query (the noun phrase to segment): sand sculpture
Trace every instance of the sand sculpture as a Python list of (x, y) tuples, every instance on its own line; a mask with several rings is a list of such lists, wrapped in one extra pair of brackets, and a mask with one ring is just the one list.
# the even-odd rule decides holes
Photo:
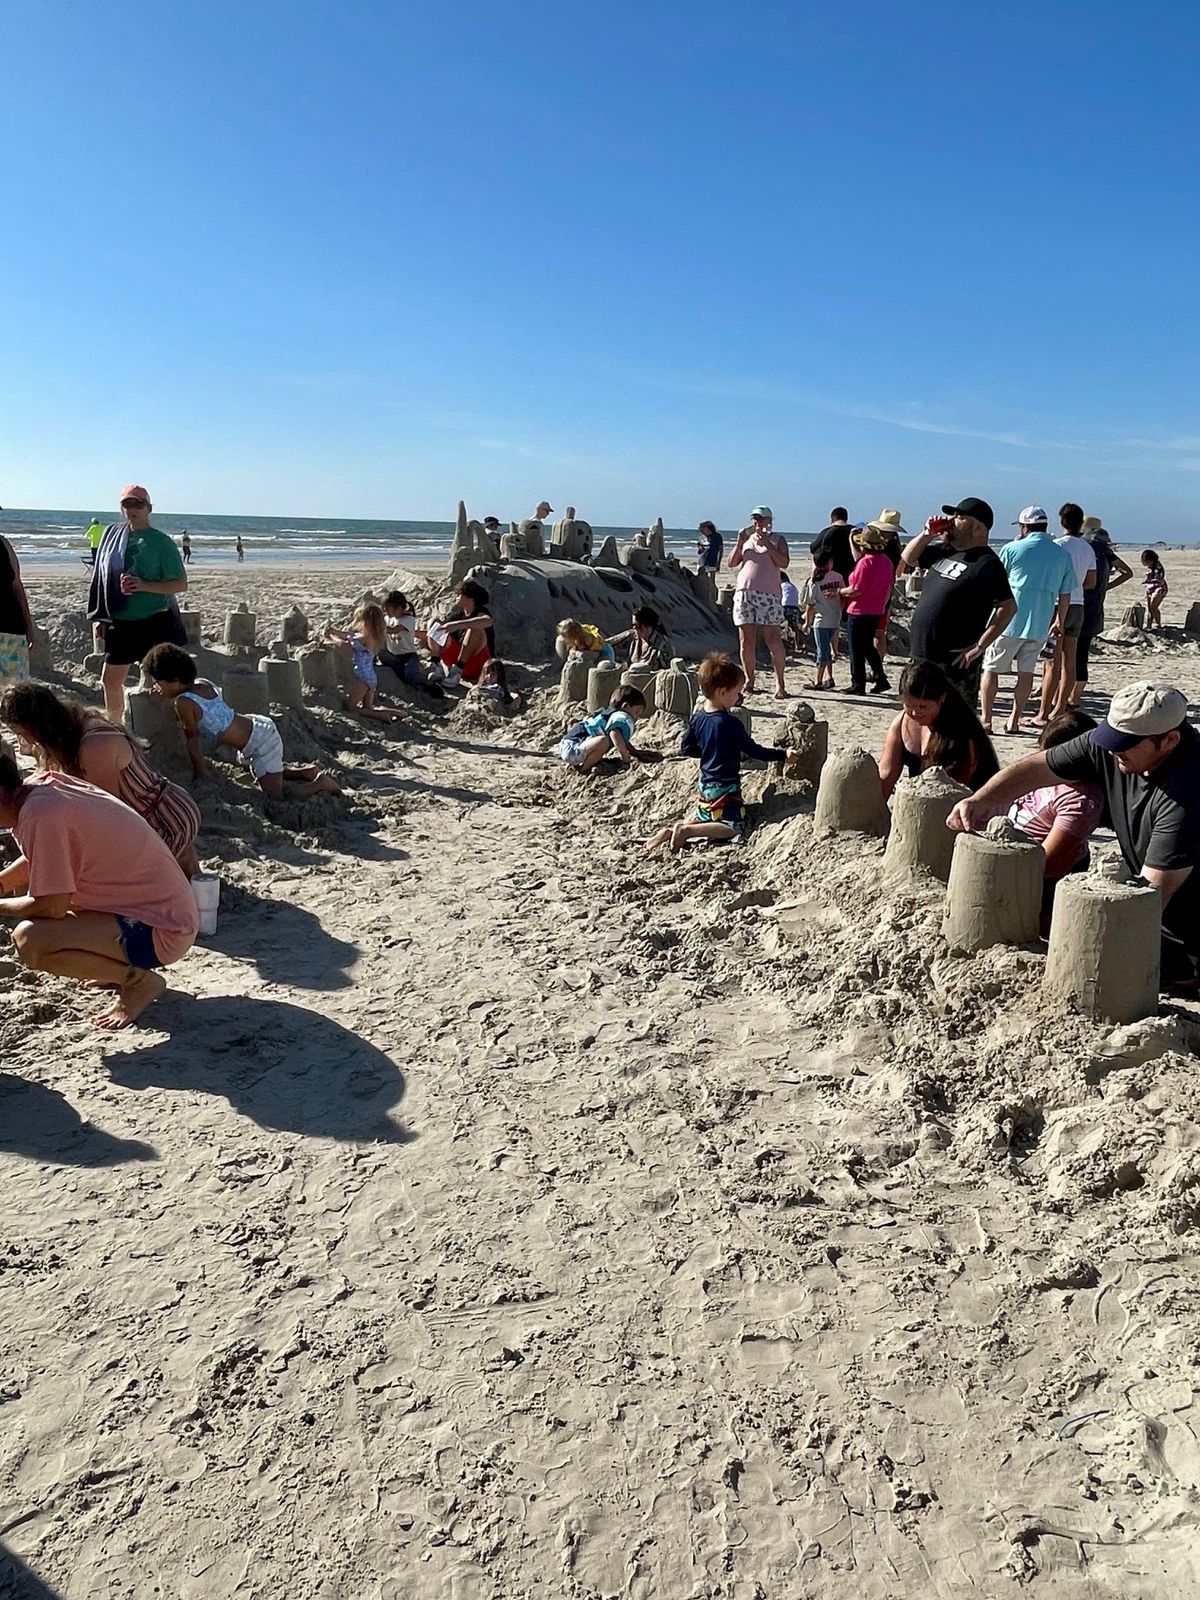
[(620, 684), (621, 670), (614, 662), (602, 662), (589, 670), (586, 702), (589, 713), (593, 713), (607, 706), (612, 694)]
[(326, 645), (314, 645), (300, 652), (297, 659), (304, 691), (310, 694), (328, 693), (337, 687), (337, 668), (332, 651)]
[(573, 651), (568, 653), (560, 673), (559, 696), (559, 703), (564, 706), (587, 701), (588, 696), (589, 680), (591, 669), (588, 657)]
[(255, 643), (257, 630), (257, 619), (244, 602), (235, 610), (226, 614), (224, 633), (224, 639), (227, 647), (236, 650), (245, 650), (252, 649)]
[(592, 559), (591, 564), (595, 567), (619, 567), (621, 563), (620, 554), (620, 549), (614, 535), (607, 535), (599, 551)]
[(249, 667), (240, 665), (232, 668), (224, 674), (221, 684), (221, 691), (226, 701), (237, 713), (247, 715), (268, 715), (270, 708), (270, 701), (267, 678), (265, 674)]
[(1158, 889), (1131, 878), (1119, 857), (1111, 866), (1101, 861), (1089, 873), (1069, 875), (1058, 883), (1042, 987), (1049, 1000), (1070, 1003), (1090, 1018), (1121, 1024), (1137, 1021), (1157, 1012), (1160, 977), (1161, 898)]
[(828, 756), (828, 722), (817, 719), (813, 707), (807, 702), (799, 700), (792, 703), (785, 715), (780, 734), (780, 744), (797, 752), (798, 760), (788, 768), (786, 776), (790, 782), (806, 782), (815, 787), (819, 784), (823, 768)]
[(1006, 817), (992, 819), (984, 833), (959, 834), (955, 837), (942, 930), (943, 936), (953, 950), (972, 953), (999, 943), (1024, 944), (1038, 939), (1045, 856), (1041, 846), (1024, 837)]
[(947, 826), (948, 816), (958, 801), (969, 796), (970, 791), (953, 780), (942, 767), (933, 767), (913, 776), (902, 778), (893, 794), (890, 831), (884, 857), (885, 869), (894, 878), (928, 873), (945, 883), (949, 879), (956, 835)]
[(651, 669), (629, 668), (621, 673), (621, 683), (636, 688), (641, 691), (646, 701), (647, 712), (653, 712), (657, 706), (657, 685), (658, 671)]
[(191, 764), (188, 756), (183, 731), (172, 704), (145, 684), (126, 693), (126, 722), (131, 732), (138, 738), (147, 741), (149, 761), (165, 776), (175, 781), (181, 781), (191, 777)]
[(291, 659), (282, 659), (273, 655), (264, 659), (262, 663), (270, 703), (274, 706), (299, 708), (303, 706), (302, 680), (299, 662)]
[(853, 831), (880, 837), (887, 835), (890, 816), (883, 796), (878, 767), (874, 757), (860, 747), (837, 752), (824, 763), (821, 773), (814, 815), (814, 824), (818, 831), (831, 832)]
[(1122, 617), (1122, 626), (1141, 630), (1145, 629), (1145, 606), (1140, 603), (1135, 603), (1126, 609)]
[(294, 606), (281, 618), (281, 636), (283, 643), (290, 647), (296, 647), (309, 643), (310, 629), (308, 619), (298, 606)]
[(591, 526), (585, 521), (576, 519), (575, 507), (568, 506), (563, 516), (555, 523), (552, 531), (549, 554), (553, 558), (582, 561), (586, 560), (591, 556), (593, 537)]
[(658, 709), (672, 716), (685, 720), (690, 718), (694, 709), (698, 692), (698, 682), (694, 674), (689, 672), (683, 658), (672, 658), (671, 667), (657, 672), (655, 686), (655, 702)]
[(1188, 634), (1200, 634), (1200, 602), (1194, 602), (1190, 606), (1185, 619), (1184, 628)]
[(179, 616), (185, 635), (186, 647), (190, 650), (198, 648), (202, 645), (201, 627), (202, 615), (199, 611), (180, 608)]

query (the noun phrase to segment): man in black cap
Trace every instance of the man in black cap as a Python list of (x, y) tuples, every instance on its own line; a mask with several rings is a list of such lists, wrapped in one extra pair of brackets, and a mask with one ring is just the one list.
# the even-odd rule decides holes
[(1200, 945), (1200, 821), (1200, 735), (1187, 719), (1186, 696), (1170, 685), (1138, 680), (1113, 694), (1106, 720), (1091, 731), (1045, 751), (1029, 755), (1007, 767), (953, 809), (948, 826), (958, 831), (977, 831), (1024, 794), (1059, 782), (1100, 784), (1105, 797), (1105, 820), (1111, 824), (1127, 867), (1159, 890), (1162, 897), (1162, 986), (1183, 994), (1195, 994)]
[(910, 657), (939, 663), (973, 706), (977, 700), (982, 656), (993, 640), (998, 637), (1017, 610), (1005, 568), (987, 541), (995, 518), (991, 507), (981, 499), (967, 496), (956, 505), (943, 506), (943, 514), (954, 518), (951, 530), (939, 538), (926, 526), (903, 550), (901, 570), (917, 569), (925, 573), (922, 588), (910, 625)]

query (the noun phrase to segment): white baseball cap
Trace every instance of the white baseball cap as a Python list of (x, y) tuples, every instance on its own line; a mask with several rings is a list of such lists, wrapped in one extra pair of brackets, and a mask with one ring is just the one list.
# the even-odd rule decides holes
[(1013, 526), (1027, 526), (1042, 523), (1048, 524), (1048, 515), (1043, 507), (1032, 505), (1023, 509)]
[(1143, 680), (1128, 684), (1113, 695), (1106, 718), (1090, 734), (1091, 742), (1116, 754), (1128, 750), (1145, 738), (1159, 736), (1179, 728), (1186, 722), (1188, 705), (1186, 697), (1175, 687)]

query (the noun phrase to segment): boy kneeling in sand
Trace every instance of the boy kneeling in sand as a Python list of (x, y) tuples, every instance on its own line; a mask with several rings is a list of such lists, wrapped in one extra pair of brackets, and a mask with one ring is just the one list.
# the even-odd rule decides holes
[(116, 989), (118, 998), (94, 1020), (110, 1030), (129, 1026), (167, 987), (156, 969), (179, 960), (192, 946), (199, 926), (192, 886), (165, 843), (143, 818), (119, 800), (66, 773), (47, 772), (23, 781), (13, 757), (0, 751), (0, 828), (11, 829), (23, 854), (0, 874), (0, 917), (16, 921), (12, 939), (19, 958), (27, 968), (74, 978), (94, 987)]
[(142, 661), (142, 668), (159, 694), (172, 702), (182, 727), (195, 778), (199, 780), (207, 776), (202, 740), (233, 752), (238, 763), (250, 770), (265, 794), (272, 799), (299, 799), (322, 793), (339, 794), (343, 791), (333, 778), (313, 765), (289, 768), (284, 765), (282, 738), (274, 721), (268, 716), (236, 714), (210, 680), (198, 678), (195, 660), (181, 647), (165, 643), (155, 646)]
[(667, 842), (675, 852), (692, 839), (732, 840), (745, 834), (746, 820), (741, 791), (741, 761), (748, 756), (767, 762), (778, 761), (795, 762), (798, 752), (758, 745), (732, 711), (745, 681), (745, 672), (725, 654), (712, 653), (701, 663), (698, 675), (704, 706), (692, 715), (681, 742), (681, 755), (700, 759), (696, 807), (691, 816), (678, 823), (664, 827), (644, 842), (648, 852)]

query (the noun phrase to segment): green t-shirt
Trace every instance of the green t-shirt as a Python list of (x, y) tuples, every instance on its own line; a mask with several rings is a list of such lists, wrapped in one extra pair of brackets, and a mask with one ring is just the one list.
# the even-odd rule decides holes
[[(124, 569), (144, 581), (158, 582), (186, 578), (186, 573), (178, 548), (170, 537), (152, 527), (136, 532), (131, 530), (127, 538)], [(141, 620), (168, 609), (173, 601), (171, 596), (155, 593), (137, 592), (126, 597), (126, 604), (119, 614), (119, 620)]]

